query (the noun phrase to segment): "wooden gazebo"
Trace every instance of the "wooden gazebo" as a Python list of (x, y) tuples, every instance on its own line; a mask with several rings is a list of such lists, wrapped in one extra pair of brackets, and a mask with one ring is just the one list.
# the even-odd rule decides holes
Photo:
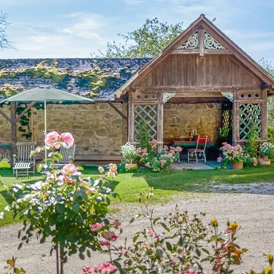
[(219, 123), (216, 127), (227, 124), (232, 122), (232, 139), (234, 143), (244, 142), (248, 136), (251, 126), (255, 126), (260, 134), (261, 139), (265, 140), (267, 136), (267, 97), (274, 94), (274, 78), (268, 73), (203, 15), (196, 19), (183, 33), (162, 51), (160, 55), (153, 59), (120, 88), (116, 93), (116, 98), (128, 103), (128, 141), (134, 144), (142, 120), (148, 121), (151, 137), (157, 138), (159, 149), (163, 147), (164, 133), (164, 106), (165, 102), (176, 104), (209, 104), (216, 103), (222, 106), (220, 112)]

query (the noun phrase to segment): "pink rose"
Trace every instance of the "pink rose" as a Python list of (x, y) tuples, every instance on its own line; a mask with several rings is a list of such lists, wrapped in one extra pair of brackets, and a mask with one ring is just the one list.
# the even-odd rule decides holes
[(217, 160), (217, 162), (220, 162), (218, 163), (222, 162), (222, 158), (220, 157), (218, 157)]
[(183, 151), (182, 150), (182, 148), (178, 146), (177, 145), (176, 150), (179, 152)]
[(114, 232), (110, 231), (104, 233), (103, 232), (101, 236), (105, 239), (111, 241), (109, 240), (116, 241), (118, 238), (117, 234), (116, 236)]
[(69, 149), (74, 143), (74, 139), (71, 133), (65, 132), (64, 134), (63, 132), (60, 136), (60, 141), (65, 142), (67, 145)]
[(161, 166), (164, 166), (166, 164), (166, 160), (161, 160), (160, 163), (161, 161)]
[(151, 166), (150, 165), (150, 162), (148, 162), (144, 165), (147, 167)]
[(97, 223), (91, 226), (91, 231), (94, 231), (92, 232), (100, 230), (104, 225), (103, 223)]
[(99, 173), (102, 173), (100, 174), (104, 173), (104, 168), (101, 166), (99, 166), (98, 169)]
[(110, 242), (104, 242), (102, 241), (98, 243), (102, 246), (110, 246)]
[[(46, 136), (45, 140), (45, 144), (48, 146), (54, 146), (54, 144), (59, 141), (60, 135), (55, 131), (53, 131), (49, 133)], [(60, 149), (60, 145), (56, 145), (55, 147), (58, 149), (59, 147)]]
[(88, 267), (83, 267), (82, 270), (83, 270), (83, 274), (92, 274), (96, 273), (97, 267), (96, 265)]
[(194, 270), (190, 269), (188, 270), (183, 274), (197, 274), (199, 273)]
[(111, 273), (115, 271), (116, 270), (116, 266), (115, 266), (108, 262), (102, 264), (98, 266), (97, 265), (97, 270), (103, 273)]
[(62, 169), (62, 173), (68, 175), (74, 174), (77, 173), (77, 169), (74, 164), (69, 164), (65, 165)]

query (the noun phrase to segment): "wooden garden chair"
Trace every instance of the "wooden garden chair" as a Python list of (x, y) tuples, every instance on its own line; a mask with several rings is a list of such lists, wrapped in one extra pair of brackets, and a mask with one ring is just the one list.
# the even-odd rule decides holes
[(188, 149), (188, 163), (191, 159), (196, 160), (197, 164), (200, 157), (206, 164), (206, 151), (207, 141), (208, 137), (206, 136), (198, 136), (196, 146), (196, 148), (194, 148)]
[(31, 151), (33, 151), (36, 147), (36, 142), (19, 142), (17, 143), (16, 144), (17, 152), (18, 153), (13, 155), (13, 166), (14, 164), (13, 170), (13, 174), (16, 174), (16, 177), (18, 177), (18, 174), (26, 174), (28, 175), (30, 173), (35, 174), (35, 157), (31, 156), (30, 155)]
[(60, 147), (60, 153), (61, 153), (63, 157), (61, 160), (60, 159), (56, 165), (54, 166), (58, 168), (64, 166), (66, 164), (72, 163), (74, 162), (74, 158), (76, 147), (75, 143), (74, 145), (69, 148)]

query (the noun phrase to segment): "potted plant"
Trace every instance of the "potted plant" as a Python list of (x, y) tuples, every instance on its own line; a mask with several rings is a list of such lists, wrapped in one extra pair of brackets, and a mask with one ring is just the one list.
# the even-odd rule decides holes
[(261, 155), (263, 159), (259, 162), (264, 165), (269, 165), (270, 163), (269, 157), (270, 158), (272, 158), (274, 155), (274, 145), (272, 143), (268, 142), (263, 142), (262, 144), (261, 142), (260, 148), (259, 150)]
[(222, 147), (219, 149), (221, 149), (223, 154), (223, 158), (217, 158), (218, 162), (222, 162), (223, 166), (227, 166), (225, 165), (230, 164), (232, 165), (232, 169), (241, 169), (243, 168), (243, 164), (246, 160), (250, 158), (248, 154), (245, 153), (241, 145), (239, 145), (233, 146), (225, 142), (224, 142)]
[(136, 150), (135, 146), (129, 143), (124, 144), (126, 145), (121, 146), (121, 151), (122, 155), (125, 160), (126, 164), (125, 165), (125, 169), (128, 170), (135, 170), (139, 167), (138, 166), (136, 162)]

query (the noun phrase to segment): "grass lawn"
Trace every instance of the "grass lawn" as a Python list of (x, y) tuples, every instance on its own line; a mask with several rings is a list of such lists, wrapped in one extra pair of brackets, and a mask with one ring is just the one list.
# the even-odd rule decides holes
[[(150, 187), (154, 187), (154, 202), (164, 204), (170, 201), (174, 197), (180, 194), (199, 193), (210, 193), (211, 191), (209, 185), (213, 182), (216, 184), (226, 184), (230, 185), (239, 184), (244, 184), (264, 182), (274, 182), (274, 165), (269, 166), (255, 167), (248, 167), (242, 170), (194, 170), (172, 171), (168, 171), (157, 173), (148, 172), (119, 174), (109, 185), (115, 192), (119, 194), (120, 199), (113, 199), (113, 203), (133, 203), (137, 202), (139, 193), (147, 193)], [(16, 179), (12, 174), (11, 170), (0, 169), (0, 178), (4, 185), (9, 186), (15, 183), (28, 182), (35, 182), (44, 178), (42, 176), (33, 176), (30, 178), (22, 178)], [(0, 186), (0, 213), (12, 201), (2, 186)], [(97, 168), (84, 168), (83, 175), (86, 177), (90, 176), (95, 177), (99, 175)], [(0, 226), (6, 225), (16, 222), (12, 218), (10, 214), (6, 214), (6, 219), (0, 219)]]

